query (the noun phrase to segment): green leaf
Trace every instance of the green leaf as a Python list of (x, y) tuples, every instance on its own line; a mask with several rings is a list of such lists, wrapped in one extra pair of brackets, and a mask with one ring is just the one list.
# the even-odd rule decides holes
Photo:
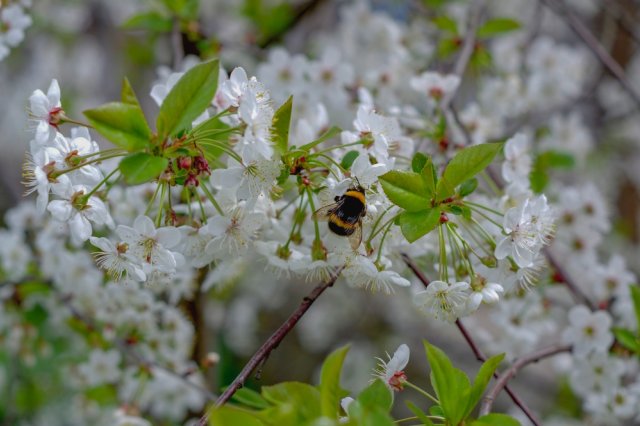
[(288, 411), (295, 410), (295, 417), (302, 423), (316, 418), (321, 416), (321, 395), (318, 389), (308, 384), (299, 382), (285, 382), (270, 386), (262, 386), (262, 394), (265, 399), (275, 405), (280, 406), (280, 408)]
[(420, 174), (412, 172), (392, 170), (379, 177), (379, 180), (385, 193), (391, 202), (408, 211), (413, 212), (427, 209), (431, 207), (431, 200), (432, 196), (424, 180)]
[(408, 242), (412, 243), (427, 234), (438, 226), (440, 218), (440, 210), (436, 207), (431, 209), (414, 212), (404, 211), (399, 217), (399, 222), (403, 236), (404, 235)]
[(246, 426), (262, 426), (266, 423), (264, 423), (258, 419), (250, 412), (231, 407), (231, 406), (226, 405), (209, 410), (209, 426), (241, 425)]
[(468, 195), (474, 192), (478, 185), (478, 182), (476, 178), (472, 178), (462, 183), (459, 190), (459, 195), (463, 197)]
[(346, 153), (341, 162), (341, 167), (346, 170), (349, 170), (359, 155), (359, 151), (348, 151), (350, 152)]
[(451, 161), (447, 164), (442, 177), (438, 182), (436, 191), (438, 200), (442, 200), (453, 195), (457, 186), (465, 181), (470, 179), (483, 170), (491, 163), (495, 156), (503, 148), (503, 143), (485, 143), (464, 148), (455, 155)]
[(417, 173), (421, 173), (421, 172), (427, 163), (429, 159), (429, 157), (421, 152), (417, 152), (414, 156), (411, 164), (413, 172)]
[(268, 408), (270, 405), (260, 394), (254, 390), (244, 387), (237, 390), (232, 397), (232, 400), (236, 402), (244, 405), (251, 408), (260, 409)]
[(445, 15), (437, 16), (433, 21), (434, 25), (440, 30), (450, 32), (454, 34), (458, 34), (457, 24), (455, 20), (450, 17)]
[(431, 371), (432, 383), (442, 407), (445, 418), (448, 419), (450, 424), (458, 425), (464, 418), (464, 411), (468, 402), (464, 396), (470, 392), (470, 385), (469, 380), (465, 373), (454, 367), (446, 354), (436, 347), (424, 340), (424, 344)]
[(460, 43), (456, 36), (453, 38), (446, 38), (442, 39), (438, 42), (437, 49), (437, 57), (440, 59), (445, 59), (450, 56), (460, 48)]
[(621, 345), (630, 350), (634, 352), (640, 352), (640, 340), (632, 331), (622, 328), (614, 327), (612, 330), (614, 334), (616, 339)]
[(464, 414), (464, 418), (468, 417), (479, 402), (487, 386), (499, 364), (504, 358), (505, 354), (499, 354), (488, 359), (483, 363), (474, 381), (469, 394), (467, 408)]
[(336, 126), (333, 126), (317, 139), (298, 148), (297, 150), (308, 151), (319, 144), (336, 136), (341, 133), (342, 129)]
[(637, 321), (638, 327), (638, 331), (640, 334), (640, 288), (635, 285), (631, 285), (630, 288), (631, 296)]
[(84, 111), (84, 114), (97, 132), (116, 145), (129, 151), (134, 151), (143, 149), (150, 144), (151, 133), (143, 113), (139, 106), (127, 103), (111, 102), (98, 107)]
[(287, 151), (292, 110), (292, 104), (293, 98), (291, 95), (285, 103), (278, 108), (273, 117), (271, 131), (273, 140), (279, 152), (283, 153)]
[(521, 25), (518, 21), (508, 18), (495, 18), (487, 21), (478, 29), (477, 34), (477, 38), (486, 38), (494, 36), (503, 34), (509, 32), (520, 29)]
[(520, 422), (514, 418), (505, 414), (496, 413), (492, 413), (481, 417), (478, 419), (472, 422), (470, 426), (520, 426)]
[(144, 183), (156, 178), (165, 170), (168, 165), (168, 159), (154, 156), (146, 153), (134, 153), (122, 159), (119, 165), (120, 171), (128, 184), (134, 185)]
[(431, 194), (431, 198), (436, 191), (437, 180), (438, 181), (436, 170), (431, 157), (429, 156), (426, 163), (420, 172), (424, 181), (426, 185), (428, 194)]
[(572, 168), (575, 164), (575, 159), (571, 154), (550, 150), (539, 154), (535, 159), (530, 176), (529, 175), (531, 186), (534, 192), (539, 193), (545, 189), (549, 182), (549, 170), (552, 168)]
[(348, 416), (349, 421), (345, 424), (348, 426), (394, 426), (395, 424), (393, 420), (387, 412), (380, 407), (375, 406), (365, 407), (358, 400), (354, 400), (348, 407)]
[(328, 417), (333, 419), (337, 419), (340, 406), (341, 398), (345, 396), (340, 387), (340, 376), (345, 358), (349, 350), (349, 344), (334, 351), (327, 357), (322, 366), (320, 384), (321, 409), (323, 416)]
[(227, 146), (228, 144), (229, 135), (236, 130), (222, 121), (219, 116), (214, 116), (197, 125), (190, 133), (197, 143), (199, 141), (210, 142), (197, 145), (204, 150), (205, 158), (209, 161), (219, 158), (224, 152), (220, 147), (216, 147), (211, 141), (217, 141)]
[(428, 415), (413, 403), (413, 402), (406, 400), (405, 403), (406, 405), (409, 409), (423, 424), (424, 425), (429, 426), (433, 426), (433, 422), (426, 416)]
[(125, 77), (123, 80), (121, 91), (121, 97), (122, 103), (140, 106), (138, 99), (128, 79)]
[(211, 60), (197, 65), (187, 71), (172, 89), (162, 103), (157, 119), (157, 128), (161, 141), (168, 136), (173, 136), (181, 131), (190, 127), (192, 122), (204, 112), (210, 104), (217, 90), (219, 66), (218, 60)]
[(102, 385), (96, 386), (85, 391), (84, 396), (88, 399), (97, 402), (101, 406), (106, 406), (111, 405), (117, 403), (118, 398), (117, 395), (117, 391), (114, 385), (108, 384), (104, 384)]
[(173, 23), (170, 17), (165, 16), (158, 12), (154, 11), (144, 12), (132, 16), (125, 21), (121, 26), (124, 29), (137, 29), (159, 33), (172, 31)]
[(363, 407), (371, 409), (378, 407), (388, 413), (391, 409), (393, 401), (392, 391), (386, 386), (382, 380), (377, 379), (372, 383), (359, 394), (357, 400)]

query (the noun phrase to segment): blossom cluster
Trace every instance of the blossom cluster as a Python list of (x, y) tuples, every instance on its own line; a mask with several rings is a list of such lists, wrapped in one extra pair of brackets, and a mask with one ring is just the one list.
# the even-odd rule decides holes
[(15, 2), (11, 2), (5, 5), (0, 4), (0, 62), (9, 55), (11, 48), (14, 48), (22, 42), (25, 36), (25, 30), (32, 25), (32, 18), (25, 12), (31, 5), (31, 0), (22, 0)]
[[(260, 310), (282, 307), (287, 291), (285, 281), (318, 283), (339, 274), (338, 284), (391, 295), (384, 304), (385, 320), (398, 330), (416, 313), (451, 324), (486, 308), (488, 324), (477, 321), (469, 326), (493, 352), (506, 352), (509, 361), (555, 338), (571, 345), (569, 384), (583, 400), (586, 416), (596, 424), (640, 418), (637, 406), (640, 386), (630, 379), (639, 369), (628, 353), (611, 351), (617, 327), (638, 332), (630, 289), (637, 281), (620, 254), (603, 257), (603, 245), (612, 227), (607, 202), (595, 184), (581, 179), (547, 186), (555, 163), (571, 162), (584, 175), (595, 138), (580, 111), (564, 112), (589, 88), (591, 59), (587, 51), (555, 39), (526, 20), (517, 32), (478, 41), (476, 80), (467, 88), (465, 75), (441, 72), (435, 38), (447, 42), (445, 31), (422, 17), (402, 23), (360, 1), (340, 8), (340, 23), (307, 54), (293, 53), (282, 47), (269, 48), (264, 62), (234, 68), (234, 52), (222, 50), (215, 94), (183, 130), (157, 141), (158, 129), (139, 153), (166, 161), (156, 175), (133, 184), (124, 163), (137, 153), (130, 147), (106, 147), (95, 141), (106, 133), (68, 114), (56, 79), (45, 92), (36, 89), (28, 100), (31, 137), (23, 173), (26, 190), (37, 197), (7, 212), (0, 248), (1, 272), (10, 285), (0, 293), (0, 332), (12, 354), (21, 354), (27, 364), (49, 357), (51, 335), (83, 348), (83, 359), (64, 365), (74, 392), (110, 388), (107, 411), (87, 397), (76, 398), (78, 422), (146, 422), (137, 416), (179, 422), (202, 410), (208, 400), (205, 363), (196, 358), (207, 354), (197, 337), (209, 327), (234, 337), (224, 344), (240, 355), (256, 349)], [(444, 182), (448, 167), (464, 149), (486, 146), (504, 142), (500, 160), (461, 182), (447, 196), (431, 198), (424, 208), (439, 207), (432, 229), (415, 238), (408, 237), (418, 226), (409, 219), (423, 208), (407, 208), (389, 187), (389, 174), (433, 176)], [(341, 289), (326, 296), (332, 314), (310, 312), (297, 330), (310, 351), (325, 352), (348, 320), (351, 306), (367, 302), (364, 295), (346, 301)], [(364, 213), (352, 224), (358, 244), (330, 230), (320, 212), (360, 186)], [(188, 55), (176, 70), (161, 68), (148, 96), (163, 110), (181, 84), (206, 62)], [(21, 2), (0, 7), (0, 58), (21, 40), (30, 21)], [(441, 9), (459, 45), (472, 18), (469, 6), (452, 2)], [(396, 391), (402, 388), (409, 349), (403, 345), (393, 359), (377, 373)], [(20, 316), (25, 306), (46, 313), (42, 335)], [(413, 259), (432, 281), (426, 283), (412, 278), (405, 259)], [(208, 308), (205, 326), (192, 311), (202, 299)], [(43, 284), (22, 295), (19, 283), (31, 281)], [(486, 11), (492, 18), (506, 12), (495, 2)], [(482, 52), (493, 58), (492, 67), (482, 68)], [(286, 142), (277, 127), (286, 121)], [(560, 111), (551, 117), (543, 116), (552, 107)], [(526, 121), (541, 115), (543, 124)]]

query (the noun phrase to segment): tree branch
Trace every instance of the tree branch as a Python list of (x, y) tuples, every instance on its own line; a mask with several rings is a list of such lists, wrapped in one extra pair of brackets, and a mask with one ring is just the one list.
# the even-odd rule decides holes
[(504, 388), (506, 389), (508, 381), (515, 376), (517, 372), (529, 364), (537, 362), (542, 359), (547, 358), (560, 353), (571, 351), (571, 345), (552, 345), (554, 346), (547, 347), (520, 358), (513, 363), (510, 368), (503, 372), (498, 379), (491, 390), (487, 393), (483, 399), (479, 413), (479, 416), (486, 415), (491, 411), (492, 405), (499, 392)]
[(626, 77), (624, 69), (615, 60), (590, 31), (586, 25), (570, 10), (566, 6), (561, 0), (540, 0), (545, 5), (566, 21), (566, 22), (605, 67), (620, 83), (633, 99), (636, 105), (640, 106), (640, 95)]
[[(484, 0), (475, 0), (470, 9), (470, 14), (468, 22), (468, 26), (459, 56), (458, 57), (454, 66), (453, 73), (461, 79), (466, 69), (470, 59), (474, 51), (476, 40), (476, 32), (479, 25), (484, 5)], [(445, 95), (440, 104), (441, 111), (447, 111), (449, 108), (459, 89), (457, 89)]]
[[(343, 268), (341, 267), (336, 270), (330, 279), (316, 286), (308, 296), (304, 297), (302, 302), (294, 312), (289, 317), (262, 345), (251, 358), (239, 374), (216, 401), (215, 406), (219, 407), (225, 404), (244, 383), (253, 371), (266, 360), (270, 354), (280, 343), (284, 338), (294, 327), (310, 307), (325, 290), (333, 285), (339, 276)], [(205, 412), (197, 424), (199, 426), (206, 426), (208, 419), (208, 413)]]
[[(504, 388), (513, 401), (523, 412), (535, 426), (541, 426), (540, 422), (535, 415), (522, 399), (510, 388), (505, 381)], [(467, 343), (476, 357), (477, 360), (481, 362), (485, 362), (487, 358), (479, 348), (459, 318), (455, 323)], [(426, 288), (430, 282), (424, 274), (420, 270), (412, 259), (405, 253), (401, 253), (401, 256), (406, 264), (423, 284)], [(495, 371), (493, 375), (499, 383), (502, 377), (502, 376)]]

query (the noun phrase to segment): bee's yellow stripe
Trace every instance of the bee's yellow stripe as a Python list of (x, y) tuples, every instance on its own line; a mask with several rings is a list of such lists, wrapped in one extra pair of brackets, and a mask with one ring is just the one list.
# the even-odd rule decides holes
[(345, 192), (345, 196), (348, 196), (356, 198), (360, 201), (363, 205), (366, 204), (364, 194), (358, 191), (352, 190)]
[(335, 224), (341, 227), (346, 229), (350, 229), (354, 227), (355, 225), (356, 224), (351, 224), (344, 221), (340, 219), (337, 215), (333, 214), (330, 218), (330, 221)]

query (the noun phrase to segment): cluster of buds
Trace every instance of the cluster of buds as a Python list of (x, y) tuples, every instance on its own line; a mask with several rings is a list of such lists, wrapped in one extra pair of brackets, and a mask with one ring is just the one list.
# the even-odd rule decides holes
[(176, 164), (178, 171), (176, 181), (187, 187), (198, 187), (200, 183), (199, 178), (205, 176), (211, 176), (211, 171), (208, 162), (201, 154), (196, 156), (181, 156), (176, 159)]

